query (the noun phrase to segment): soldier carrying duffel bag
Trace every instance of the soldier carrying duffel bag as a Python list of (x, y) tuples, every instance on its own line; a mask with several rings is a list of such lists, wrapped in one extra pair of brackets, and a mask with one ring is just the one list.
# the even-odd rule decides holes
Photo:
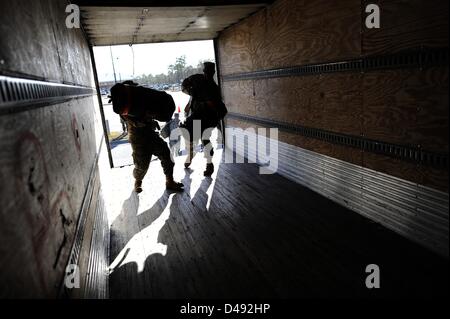
[(170, 120), (175, 110), (175, 104), (172, 97), (165, 92), (155, 90), (139, 86), (135, 83), (130, 81), (114, 85), (111, 89), (111, 98), (114, 112), (120, 115), (127, 122), (129, 140), (132, 145), (134, 166), (133, 175), (135, 179), (135, 191), (138, 193), (142, 192), (142, 181), (147, 172), (153, 154), (160, 159), (163, 170), (166, 177), (166, 187), (168, 190), (179, 191), (183, 191), (183, 184), (175, 182), (173, 178), (173, 170), (174, 166), (167, 143), (161, 138), (156, 130), (159, 128), (158, 121), (166, 122)]
[(189, 167), (194, 156), (194, 150), (198, 137), (194, 136), (194, 127), (195, 123), (200, 123), (201, 138), (204, 149), (204, 155), (207, 161), (206, 169), (203, 174), (210, 177), (214, 171), (214, 167), (212, 163), (213, 150), (210, 141), (210, 134), (213, 128), (217, 127), (219, 123), (227, 113), (227, 109), (222, 101), (218, 85), (214, 82), (215, 64), (211, 62), (204, 62), (204, 74), (195, 74), (185, 79), (182, 84), (182, 88), (183, 92), (191, 96), (189, 103), (186, 107), (185, 111), (187, 118), (182, 127), (186, 129), (190, 136), (185, 136), (185, 140), (188, 151), (188, 156), (185, 163), (185, 168)]

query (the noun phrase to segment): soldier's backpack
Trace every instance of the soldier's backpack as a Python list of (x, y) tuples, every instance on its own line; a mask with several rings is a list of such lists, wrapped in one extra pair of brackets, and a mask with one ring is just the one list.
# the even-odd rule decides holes
[[(183, 81), (182, 86), (186, 93), (194, 97), (194, 101), (193, 105), (195, 109), (195, 104), (201, 106), (205, 103), (201, 103), (208, 101), (208, 105), (213, 107), (215, 113), (213, 117), (217, 117), (217, 120), (220, 120), (224, 118), (228, 112), (226, 107), (221, 98), (220, 90), (216, 83), (212, 81), (207, 80), (203, 74), (195, 74), (190, 76)], [(199, 111), (201, 112), (202, 107), (198, 107)], [(203, 108), (204, 109), (210, 109), (208, 108)]]

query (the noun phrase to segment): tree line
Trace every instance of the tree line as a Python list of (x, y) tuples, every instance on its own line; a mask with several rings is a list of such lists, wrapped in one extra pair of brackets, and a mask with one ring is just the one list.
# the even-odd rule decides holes
[(186, 55), (181, 56), (176, 58), (175, 63), (168, 66), (168, 69), (166, 74), (163, 73), (155, 75), (151, 74), (143, 74), (135, 79), (142, 85), (150, 85), (176, 84), (180, 84), (186, 78), (194, 74), (203, 73), (203, 63), (210, 60), (202, 60), (198, 62), (197, 66), (187, 65), (186, 60)]

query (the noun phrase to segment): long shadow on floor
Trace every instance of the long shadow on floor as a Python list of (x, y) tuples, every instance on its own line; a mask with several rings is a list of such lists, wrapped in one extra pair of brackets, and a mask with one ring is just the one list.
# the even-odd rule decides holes
[[(147, 255), (142, 273), (131, 263), (121, 268), (111, 276), (111, 297), (194, 298), (245, 298), (272, 297), (289, 298), (334, 297), (338, 298), (355, 297), (370, 298), (420, 296), (432, 297), (448, 294), (448, 261), (371, 221), (309, 190), (278, 175), (258, 175), (258, 166), (250, 164), (220, 164), (214, 186), (209, 178), (203, 179), (197, 193), (191, 199), (188, 191), (172, 196), (169, 204), (169, 195), (163, 195), (154, 207), (144, 214), (150, 224), (169, 209), (170, 213), (158, 234), (157, 242), (166, 244), (166, 255), (155, 253)], [(368, 264), (377, 264), (380, 269), (380, 289), (368, 289), (365, 284), (367, 274), (365, 270)], [(191, 182), (191, 172), (187, 170), (183, 181), (189, 191)], [(214, 187), (211, 199), (207, 193)]]
[(132, 191), (129, 198), (125, 200), (120, 214), (114, 221), (111, 226), (110, 265), (109, 269), (110, 273), (110, 290), (114, 295), (126, 298), (129, 297), (138, 297), (146, 295), (145, 284), (137, 275), (142, 272), (144, 268), (146, 258), (153, 254), (158, 254), (165, 255), (167, 247), (164, 243), (158, 240), (158, 235), (161, 229), (169, 217), (170, 211), (167, 207), (172, 199), (176, 195), (165, 190), (159, 199), (154, 204), (151, 208), (138, 215), (139, 202), (139, 198), (136, 192)]

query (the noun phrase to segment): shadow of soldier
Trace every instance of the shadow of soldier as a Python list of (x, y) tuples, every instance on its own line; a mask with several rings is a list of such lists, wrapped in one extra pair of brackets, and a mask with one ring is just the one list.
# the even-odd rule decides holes
[[(158, 231), (157, 241), (142, 237), (146, 258), (142, 273), (137, 266), (136, 271), (138, 284), (144, 283), (143, 294), (138, 297), (177, 298), (184, 298), (188, 296), (203, 297), (214, 292), (205, 288), (200, 277), (214, 277), (210, 267), (201, 266), (207, 263), (208, 254), (204, 249), (206, 242), (199, 236), (202, 232), (201, 230), (207, 228), (207, 223), (205, 219), (199, 219), (198, 216), (207, 212), (208, 197), (207, 192), (212, 182), (212, 178), (205, 178), (193, 197), (189, 196), (192, 180), (191, 175), (193, 171), (186, 169), (182, 182), (185, 186), (185, 192), (171, 196), (168, 201), (162, 200), (168, 205), (162, 213), (151, 225), (152, 226), (165, 220), (165, 226)], [(164, 254), (155, 252), (154, 242), (166, 244)], [(152, 215), (145, 212), (146, 217)]]
[(131, 297), (145, 294), (144, 283), (139, 281), (138, 274), (143, 272), (146, 258), (151, 255), (156, 254), (165, 255), (167, 250), (167, 246), (158, 240), (159, 233), (164, 226), (170, 215), (170, 208), (172, 199), (177, 194), (165, 190), (160, 197), (151, 208), (138, 215), (139, 205), (139, 197), (133, 190), (129, 198), (124, 201), (121, 213), (114, 221), (111, 226), (111, 235), (110, 264), (109, 268), (110, 276), (111, 289), (115, 291), (114, 295)]
[[(339, 297), (376, 298), (403, 296), (443, 295), (448, 291), (446, 271), (448, 262), (421, 248), (397, 234), (368, 221), (363, 217), (302, 186), (277, 175), (259, 175), (259, 166), (252, 164), (220, 164), (213, 180), (200, 177), (202, 172), (188, 170), (184, 171), (185, 192), (175, 195), (163, 194), (151, 209), (133, 218), (138, 213), (123, 213), (126, 219), (134, 220), (136, 231), (132, 229), (121, 238), (122, 242), (114, 251), (116, 257), (136, 233), (153, 224), (156, 235), (141, 238), (136, 244), (142, 253), (140, 261), (145, 260), (142, 272), (138, 271), (137, 262), (123, 263), (132, 253), (133, 246), (117, 259), (122, 265), (112, 273), (110, 284), (110, 298), (228, 298), (319, 298)], [(382, 289), (371, 290), (366, 287), (366, 266), (375, 262), (382, 269), (381, 282)], [(132, 207), (135, 200), (131, 197), (124, 204)], [(165, 256), (162, 247), (158, 243), (165, 246)], [(120, 225), (118, 218), (114, 226)]]

